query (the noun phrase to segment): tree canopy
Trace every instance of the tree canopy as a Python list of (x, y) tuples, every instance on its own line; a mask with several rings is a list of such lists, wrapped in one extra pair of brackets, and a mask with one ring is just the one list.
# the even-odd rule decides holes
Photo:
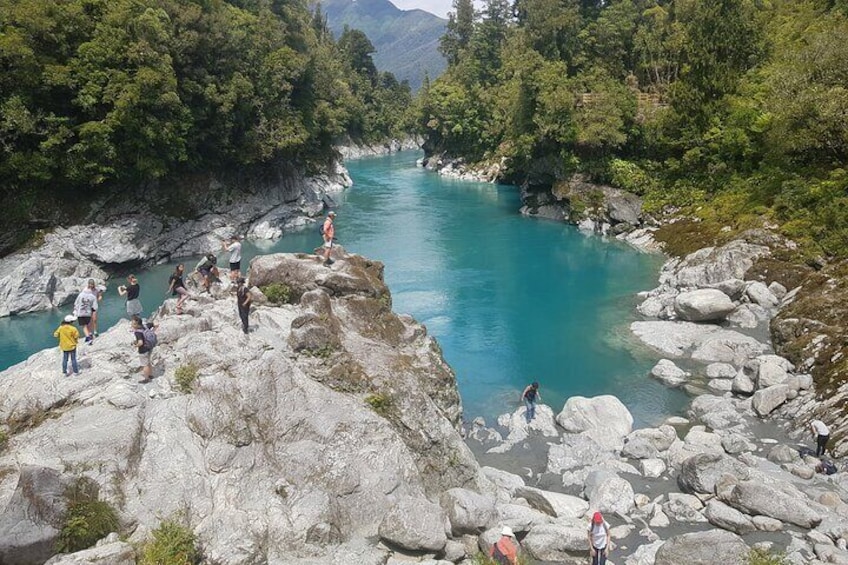
[(721, 221), (742, 225), (754, 215), (766, 220), (816, 251), (848, 257), (848, 93), (847, 3), (825, 0), (516, 0), (511, 6), (500, 0), (487, 0), (483, 10), (470, 16), (464, 0), (456, 0), (442, 48), (450, 63), (447, 73), (429, 84), (418, 100), (418, 127), (427, 137), (427, 148), (474, 160), (503, 160), (510, 182), (552, 183), (579, 171), (645, 195), (649, 209), (660, 210), (667, 204), (697, 206), (708, 200), (723, 203), (709, 209), (723, 213)]
[(170, 175), (261, 165), (284, 160), (304, 169), (329, 159), (334, 141), (349, 136), (368, 142), (396, 134), (412, 98), (408, 86), (377, 72), (371, 57), (373, 47), (361, 31), (348, 30), (335, 42), (319, 9), (310, 14), (305, 0), (32, 0), (0, 0), (0, 181), (7, 204), (3, 231), (50, 214), (70, 199), (84, 202), (100, 192), (126, 190)]

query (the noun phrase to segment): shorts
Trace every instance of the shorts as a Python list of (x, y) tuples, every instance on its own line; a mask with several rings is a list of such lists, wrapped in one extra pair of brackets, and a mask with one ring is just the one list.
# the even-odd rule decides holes
[(145, 367), (152, 364), (151, 359), (151, 351), (148, 351), (144, 353), (139, 353), (139, 363), (141, 367)]
[(333, 245), (332, 239), (328, 241), (325, 241), (323, 245), (326, 248), (331, 249)]
[(237, 262), (233, 262), (229, 263), (229, 270), (232, 271), (240, 271), (241, 267), (241, 261)]
[(211, 272), (211, 268), (200, 268), (199, 271), (203, 277), (209, 277), (209, 276)]
[(185, 287), (175, 287), (172, 293), (173, 296), (182, 296), (187, 295), (189, 294)]
[(78, 316), (77, 320), (80, 327), (83, 327), (89, 325), (91, 321), (91, 316)]
[(141, 314), (143, 308), (141, 303), (139, 299), (133, 299), (127, 301), (126, 306), (126, 311), (129, 317)]

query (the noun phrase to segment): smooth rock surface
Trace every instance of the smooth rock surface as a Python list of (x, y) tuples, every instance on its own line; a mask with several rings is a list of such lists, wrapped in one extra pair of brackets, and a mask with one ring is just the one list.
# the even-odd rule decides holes
[(748, 549), (744, 541), (736, 534), (723, 530), (714, 529), (702, 532), (696, 532), (679, 535), (669, 539), (659, 548), (656, 554), (655, 565), (744, 565), (744, 557)]
[(674, 304), (675, 311), (681, 320), (695, 322), (722, 320), (736, 308), (732, 300), (722, 291), (712, 288), (704, 288), (686, 292), (683, 292), (676, 296)]

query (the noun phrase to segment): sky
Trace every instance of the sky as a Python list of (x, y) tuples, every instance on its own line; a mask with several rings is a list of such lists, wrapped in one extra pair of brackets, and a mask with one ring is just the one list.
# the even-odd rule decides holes
[(441, 17), (446, 18), (448, 13), (453, 10), (452, 5), (452, 0), (389, 0), (399, 8), (404, 10), (421, 9), (432, 13)]

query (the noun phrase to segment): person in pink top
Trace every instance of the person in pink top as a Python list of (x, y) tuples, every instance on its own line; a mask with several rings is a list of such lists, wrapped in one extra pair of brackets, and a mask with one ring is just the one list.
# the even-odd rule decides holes
[(336, 214), (334, 211), (330, 211), (325, 220), (323, 226), (322, 233), (324, 244), (323, 246), (324, 250), (324, 266), (331, 266), (334, 262), (330, 257), (333, 244), (335, 230), (334, 225), (334, 221)]

